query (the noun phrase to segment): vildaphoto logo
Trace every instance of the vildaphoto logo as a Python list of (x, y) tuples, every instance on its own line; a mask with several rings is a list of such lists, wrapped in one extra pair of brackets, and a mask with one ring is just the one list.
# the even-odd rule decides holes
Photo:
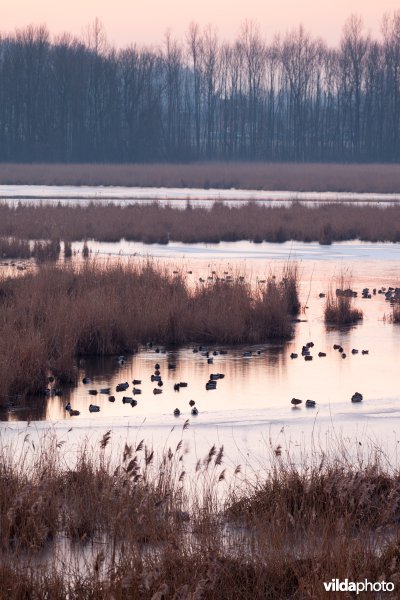
[(366, 579), (358, 582), (350, 581), (347, 578), (343, 580), (333, 579), (328, 582), (323, 582), (324, 587), (327, 592), (355, 592), (358, 594), (371, 591), (376, 592), (392, 592), (395, 586), (393, 582), (387, 582), (383, 581), (375, 582), (371, 582)]

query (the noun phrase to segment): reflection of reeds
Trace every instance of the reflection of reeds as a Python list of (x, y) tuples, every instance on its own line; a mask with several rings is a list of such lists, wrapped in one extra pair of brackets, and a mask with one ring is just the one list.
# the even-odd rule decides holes
[(396, 205), (383, 208), (338, 204), (309, 207), (296, 202), (285, 206), (260, 205), (255, 203), (242, 204), (232, 207), (216, 202), (206, 207), (196, 207), (195, 200), (188, 206), (182, 205), (182, 209), (159, 203), (143, 204), (139, 203), (125, 206), (91, 204), (79, 206), (20, 205), (16, 208), (0, 203), (0, 235), (11, 235), (19, 239), (36, 240), (47, 240), (55, 238), (79, 241), (94, 239), (107, 242), (115, 242), (122, 240), (166, 244), (170, 241), (216, 243), (243, 240), (264, 241), (280, 243), (290, 240), (330, 244), (336, 241), (360, 239), (366, 241), (385, 241), (398, 242), (400, 238), (400, 207)]
[(328, 292), (325, 304), (324, 311), (325, 322), (330, 324), (343, 325), (353, 324), (363, 319), (363, 314), (361, 310), (354, 307), (354, 302), (351, 287), (351, 280), (342, 273), (339, 278), (339, 284), (335, 294), (332, 289)]
[[(225, 465), (223, 448), (212, 447), (192, 472), (186, 473), (182, 438), (159, 457), (143, 442), (127, 443), (119, 459), (113, 456), (108, 431), (97, 448), (82, 446), (68, 454), (70, 465), (66, 466), (63, 442), (53, 438), (34, 444), (27, 435), (22, 449), (12, 453), (4, 441), (0, 446), (0, 495), (1, 523), (0, 598), (91, 598), (98, 600), (113, 598), (196, 598), (229, 600), (243, 598), (302, 598), (305, 589), (309, 598), (323, 598), (323, 582), (332, 580), (332, 574), (341, 579), (353, 575), (373, 581), (397, 581), (400, 490), (398, 472), (388, 468), (387, 458), (376, 449), (370, 460), (352, 463), (346, 454), (326, 455), (310, 464), (299, 465), (278, 446), (267, 470), (257, 473), (257, 482), (242, 474), (239, 466), (230, 468)], [(64, 542), (63, 554), (56, 554), (59, 535), (71, 542)], [(86, 550), (85, 560), (78, 560), (76, 554)], [(53, 551), (43, 556), (42, 548)]]
[(36, 241), (33, 248), (32, 255), (38, 263), (43, 263), (47, 261), (57, 261), (59, 257), (61, 248), (60, 241), (55, 239), (48, 241)]
[(229, 281), (212, 281), (191, 288), (183, 273), (171, 274), (149, 263), (127, 264), (114, 263), (101, 267), (89, 260), (80, 267), (46, 265), (36, 272), (0, 283), (0, 337), (8, 342), (0, 345), (0, 393), (9, 394), (41, 389), (46, 383), (46, 373), (50, 370), (60, 379), (74, 379), (74, 357), (85, 354), (102, 355), (135, 351), (139, 345), (152, 341), (165, 344), (180, 344), (192, 342), (233, 344), (238, 343), (260, 343), (272, 339), (289, 339), (292, 332), (290, 317), (298, 306), (296, 269), (288, 266), (281, 280), (272, 276), (262, 290), (254, 288), (240, 277)]
[(392, 308), (392, 312), (389, 319), (391, 323), (398, 324), (400, 323), (400, 306), (397, 302), (397, 304), (394, 304)]
[(11, 258), (30, 258), (31, 254), (29, 241), (13, 238), (0, 238), (0, 258), (6, 259)]

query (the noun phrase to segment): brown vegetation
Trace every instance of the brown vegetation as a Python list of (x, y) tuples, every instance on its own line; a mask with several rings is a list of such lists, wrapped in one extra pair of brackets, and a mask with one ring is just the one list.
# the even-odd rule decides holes
[[(55, 600), (90, 598), (94, 600), (119, 599), (232, 600), (243, 599), (324, 598), (323, 582), (335, 577), (357, 581), (391, 581), (398, 585), (400, 474), (378, 451), (369, 461), (353, 464), (345, 455), (327, 456), (300, 467), (277, 446), (270, 468), (261, 475), (255, 485), (241, 475), (240, 466), (230, 469), (225, 466), (223, 448), (212, 447), (190, 475), (186, 474), (182, 440), (158, 459), (143, 441), (125, 445), (120, 461), (111, 460), (108, 446), (112, 433), (106, 432), (98, 449), (83, 447), (74, 451), (68, 466), (65, 460), (63, 442), (53, 437), (35, 446), (26, 435), (22, 450), (13, 452), (3, 443), (0, 449), (0, 507), (2, 552), (0, 556), (0, 598), (51, 598)], [(69, 541), (57, 555), (59, 534)], [(83, 550), (85, 558), (75, 556)]]
[(213, 280), (192, 289), (183, 274), (172, 275), (149, 263), (97, 265), (88, 259), (82, 267), (63, 266), (44, 266), (34, 273), (29, 273), (19, 278), (0, 281), (0, 337), (8, 342), (0, 346), (0, 394), (5, 395), (23, 393), (42, 389), (50, 372), (60, 380), (75, 380), (74, 359), (77, 355), (93, 354), (102, 355), (136, 351), (139, 345), (153, 340), (165, 344), (179, 344), (197, 342), (233, 344), (240, 343), (260, 343), (270, 339), (288, 339), (291, 335), (290, 316), (299, 310), (297, 290), (297, 269), (291, 265), (286, 268), (280, 280), (270, 277), (265, 284), (255, 289), (239, 278), (232, 280)]
[(22, 239), (50, 240), (55, 239), (80, 240), (93, 239), (112, 242), (122, 239), (152, 243), (165, 243), (169, 241), (217, 243), (223, 241), (251, 240), (255, 241), (282, 242), (289, 240), (318, 241), (323, 245), (338, 241), (358, 239), (372, 242), (385, 241), (400, 242), (400, 206), (391, 206), (383, 208), (348, 205), (325, 205), (312, 208), (296, 203), (275, 207), (248, 203), (234, 208), (215, 202), (210, 208), (196, 207), (194, 203), (190, 204), (183, 210), (166, 205), (141, 203), (125, 206), (107, 205), (69, 206), (21, 205), (13, 207), (0, 203), (0, 234)]
[(25, 259), (30, 258), (31, 254), (30, 246), (29, 241), (20, 239), (0, 237), (0, 259), (17, 258)]
[(339, 278), (339, 286), (334, 294), (332, 289), (328, 292), (325, 304), (324, 311), (325, 322), (329, 324), (342, 325), (351, 325), (363, 319), (363, 313), (361, 310), (354, 307), (354, 292), (351, 291), (350, 279), (347, 279), (343, 273)]
[(42, 263), (48, 261), (57, 261), (59, 257), (61, 248), (59, 240), (51, 240), (49, 241), (36, 241), (33, 246), (32, 255), (38, 263)]
[(396, 164), (345, 164), (242, 162), (199, 162), (188, 164), (40, 164), (0, 164), (0, 184), (15, 185), (90, 185), (142, 187), (186, 187), (227, 189), (272, 190), (352, 192), (385, 193), (400, 193), (400, 166)]

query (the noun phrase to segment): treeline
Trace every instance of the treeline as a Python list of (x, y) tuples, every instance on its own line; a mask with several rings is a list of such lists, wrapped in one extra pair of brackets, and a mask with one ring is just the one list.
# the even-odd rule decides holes
[(268, 42), (261, 38), (255, 25), (247, 22), (235, 42), (222, 43), (211, 27), (201, 30), (197, 24), (191, 24), (184, 40), (179, 43), (168, 33), (160, 49), (132, 46), (118, 50), (108, 44), (101, 24), (95, 20), (84, 42), (66, 33), (52, 41), (46, 26), (31, 27), (0, 38), (0, 161), (85, 162), (130, 162), (226, 159), (287, 161), (396, 161), (400, 159), (400, 10), (383, 18), (381, 41), (374, 40), (364, 33), (361, 20), (353, 15), (345, 24), (339, 48), (330, 48), (321, 39), (314, 39), (301, 28)]

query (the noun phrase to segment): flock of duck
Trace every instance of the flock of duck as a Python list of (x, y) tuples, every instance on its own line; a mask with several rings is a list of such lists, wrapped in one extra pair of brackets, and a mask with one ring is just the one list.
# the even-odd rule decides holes
[[(156, 395), (162, 394), (164, 384), (161, 373), (161, 368), (160, 363), (156, 362), (154, 366), (154, 371), (150, 377), (150, 381), (157, 384), (153, 389), (153, 394)], [(122, 404), (129, 404), (134, 408), (138, 403), (134, 396), (141, 395), (142, 391), (140, 387), (142, 380), (133, 378), (131, 396), (122, 396)], [(225, 373), (212, 373), (205, 385), (206, 390), (215, 390), (217, 387), (217, 382), (225, 377)], [(226, 350), (214, 351), (211, 356), (209, 350), (199, 347), (192, 350), (195, 353), (200, 351), (207, 359), (208, 364), (213, 364), (213, 357), (219, 354), (227, 354)], [(101, 390), (93, 389), (88, 390), (89, 395), (96, 396), (98, 393), (108, 395), (108, 401), (112, 403), (116, 401), (116, 396), (111, 394), (111, 388), (101, 388)], [(116, 392), (120, 393), (129, 391), (130, 385), (128, 381), (116, 384)], [(72, 408), (71, 404), (69, 401), (65, 406), (65, 410), (72, 416), (80, 416), (80, 411)], [(184, 381), (173, 383), (173, 390), (178, 393), (180, 389), (188, 387), (188, 383)], [(195, 401), (191, 399), (189, 402), (192, 416), (197, 416), (199, 412), (195, 405)], [(91, 403), (88, 408), (90, 413), (100, 412), (100, 405)], [(126, 357), (120, 356), (117, 360), (120, 365), (126, 363)], [(168, 363), (167, 370), (175, 370), (177, 365), (173, 363)], [(179, 417), (182, 411), (178, 408), (174, 408), (173, 415)], [(83, 377), (82, 384), (90, 384), (91, 382), (88, 377)], [(243, 356), (251, 356), (252, 352), (245, 352)], [(156, 348), (157, 354), (160, 349)]]
[[(314, 342), (307, 342), (302, 348), (301, 355), (304, 357), (305, 361), (309, 361), (314, 360), (310, 350), (314, 347)], [(333, 349), (339, 352), (343, 360), (348, 356), (340, 344), (334, 344)], [(358, 403), (362, 401), (363, 397), (361, 393), (355, 392), (351, 398), (351, 402)], [(293, 397), (290, 403), (296, 408), (304, 402), (300, 399)], [(313, 408), (317, 405), (315, 400), (307, 399), (304, 405), (308, 408)], [(351, 348), (351, 354), (354, 355), (359, 354), (359, 349), (355, 348)], [(327, 356), (326, 352), (318, 351), (318, 357), (322, 358)], [(298, 353), (291, 352), (290, 358), (294, 359), (298, 358)], [(369, 350), (365, 349), (360, 351), (363, 356), (369, 354)]]
[[(373, 288), (371, 293), (368, 287), (361, 291), (362, 298), (369, 299), (374, 295), (379, 294), (383, 295), (385, 300), (393, 304), (400, 301), (400, 288), (390, 287), (383, 287), (379, 289)], [(135, 407), (138, 403), (135, 396), (142, 394), (141, 385), (143, 381), (133, 378), (131, 395), (122, 396), (122, 403)], [(164, 384), (161, 373), (160, 363), (156, 362), (154, 366), (154, 371), (149, 379), (156, 385), (153, 389), (153, 395), (162, 394)], [(314, 342), (308, 342), (301, 348), (301, 353), (293, 352), (289, 355), (292, 360), (296, 359), (301, 355), (306, 362), (314, 360), (312, 352)], [(211, 352), (205, 347), (200, 346), (193, 348), (193, 353), (199, 353), (206, 358), (208, 364), (213, 364), (214, 356), (227, 354), (226, 350), (215, 351)], [(212, 373), (205, 385), (206, 390), (216, 390), (218, 381), (226, 376), (222, 373)], [(111, 388), (103, 388), (99, 390), (89, 389), (89, 395), (107, 394), (109, 402), (115, 402), (116, 398), (111, 393)], [(349, 288), (344, 290), (337, 289), (335, 294), (340, 295), (356, 297), (358, 293)], [(341, 344), (334, 344), (333, 349), (339, 353), (342, 359), (346, 359), (348, 355)], [(129, 382), (117, 383), (116, 392), (127, 392), (130, 387)], [(369, 349), (351, 348), (349, 354), (354, 355), (360, 354), (365, 355), (369, 354)], [(187, 382), (181, 381), (173, 384), (173, 389), (176, 393), (188, 386)], [(355, 392), (351, 397), (351, 403), (361, 403), (364, 396), (359, 392)], [(199, 413), (194, 400), (189, 400), (191, 414), (196, 417)], [(64, 409), (72, 416), (76, 416), (80, 414), (79, 410), (74, 410), (68, 402)], [(242, 356), (246, 358), (261, 354), (261, 350), (255, 351), (243, 351)], [(295, 397), (291, 399), (292, 406), (297, 409), (304, 401)], [(92, 413), (100, 411), (100, 405), (90, 403), (88, 411)], [(306, 408), (314, 408), (317, 404), (315, 400), (307, 399), (304, 404)], [(327, 357), (327, 352), (320, 351), (315, 355), (319, 358)], [(173, 412), (173, 416), (180, 417), (181, 409), (176, 407)], [(117, 359), (120, 366), (126, 362), (126, 357), (121, 356)], [(168, 370), (175, 370), (177, 366), (173, 363), (167, 363)], [(85, 377), (81, 381), (85, 384), (90, 384), (89, 378)], [(155, 348), (155, 353), (164, 352), (158, 348)], [(321, 292), (320, 297), (326, 296)], [(148, 346), (153, 347), (152, 343)]]

